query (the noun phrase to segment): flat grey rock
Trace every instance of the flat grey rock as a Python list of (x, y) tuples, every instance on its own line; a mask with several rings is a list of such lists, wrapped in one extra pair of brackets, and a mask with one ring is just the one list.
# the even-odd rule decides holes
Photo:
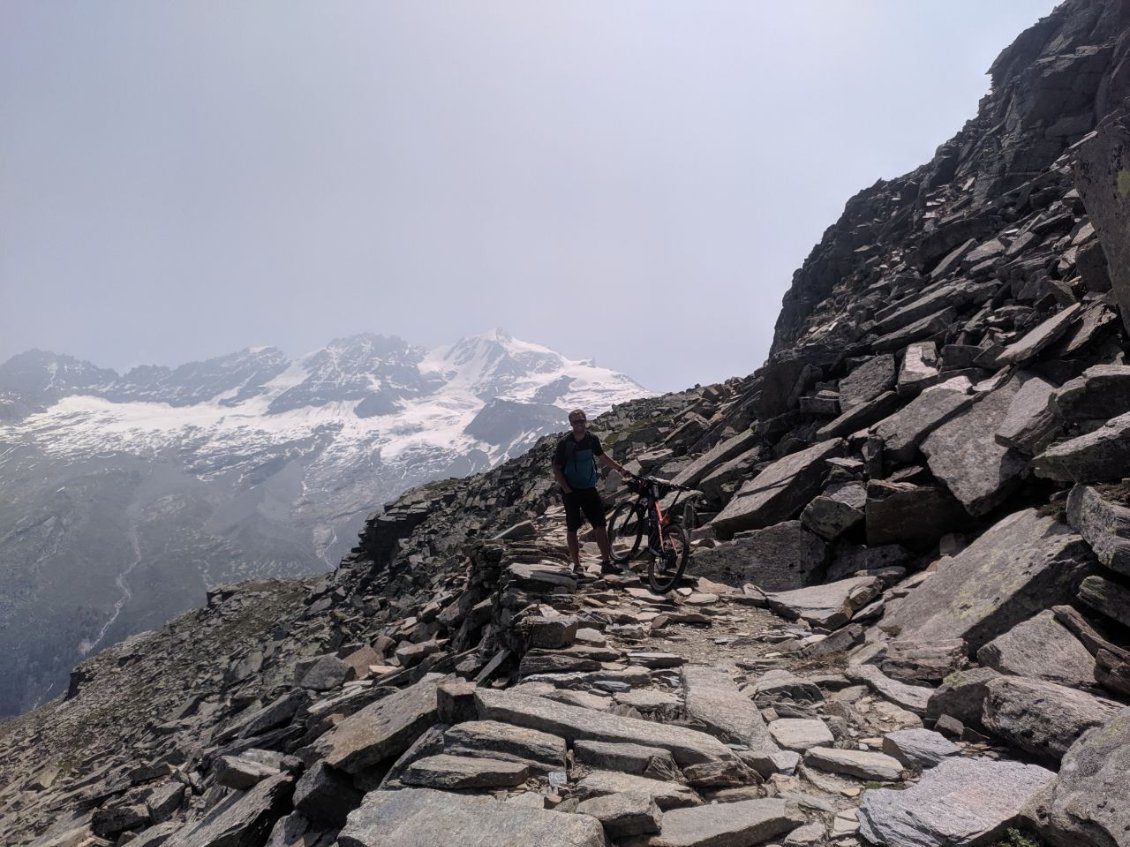
[(1059, 623), (1051, 610), (1044, 610), (978, 649), (977, 658), (981, 664), (1006, 674), (1040, 679), (1075, 687), (1093, 685), (1095, 681), (1095, 661), (1090, 652), (1072, 633)]
[(1001, 676), (987, 683), (987, 692), (983, 705), (983, 722), (987, 729), (1014, 746), (1050, 763), (1058, 763), (1073, 743), (1087, 730), (1110, 720), (1122, 708), (1117, 703), (1050, 682), (1019, 677)]
[(812, 498), (818, 494), (827, 472), (827, 459), (843, 455), (846, 449), (846, 443), (837, 438), (821, 442), (777, 460), (744, 484), (721, 512), (710, 523), (719, 538), (725, 540), (742, 530), (763, 528), (795, 517)]
[(524, 783), (529, 775), (529, 767), (522, 763), (482, 757), (473, 757), (445, 754), (440, 754), (419, 759), (411, 763), (400, 776), (400, 781), (408, 785), (449, 790), (513, 787)]
[(655, 779), (612, 771), (594, 771), (576, 783), (575, 790), (578, 797), (585, 798), (609, 795), (633, 794), (651, 799), (663, 810), (699, 805), (703, 801), (694, 790), (678, 782)]
[(936, 766), (949, 757), (960, 754), (961, 748), (947, 739), (939, 733), (922, 728), (899, 730), (885, 734), (883, 738), (883, 752), (891, 756), (910, 769), (925, 770)]
[(744, 801), (673, 810), (664, 814), (660, 834), (649, 842), (650, 847), (745, 847), (762, 843), (794, 829), (805, 822), (805, 816), (781, 799), (755, 799)]
[(871, 690), (900, 707), (917, 715), (924, 715), (934, 689), (921, 686), (911, 685), (888, 677), (878, 668), (873, 665), (864, 664), (850, 667), (845, 672), (847, 677), (853, 681), (865, 683)]
[(817, 746), (831, 746), (834, 742), (834, 736), (821, 719), (783, 718), (768, 723), (768, 729), (773, 738), (782, 748), (802, 752)]
[(747, 531), (730, 541), (696, 552), (694, 569), (696, 574), (733, 586), (740, 586), (750, 582), (763, 590), (785, 590), (810, 585), (820, 572), (827, 555), (827, 546), (823, 539), (804, 527), (800, 521), (789, 520), (761, 529)]
[(896, 379), (896, 363), (894, 355), (886, 354), (872, 357), (857, 367), (841, 380), (838, 387), (841, 408), (845, 411), (859, 407), (887, 392), (894, 388)]
[(853, 407), (817, 430), (816, 437), (824, 439), (848, 435), (863, 429), (888, 416), (900, 406), (900, 400), (896, 391), (887, 391), (872, 399)]
[(263, 780), (247, 792), (236, 792), (211, 809), (200, 821), (186, 824), (165, 842), (165, 847), (242, 847), (265, 841), (276, 821), (289, 810), (289, 803), (294, 786), (292, 779), (287, 773)]
[(1122, 479), (1130, 473), (1130, 412), (1109, 420), (1095, 431), (1052, 445), (1033, 459), (1032, 467), (1036, 475), (1048, 479), (1066, 482), (1087, 483)]
[(868, 498), (865, 507), (866, 533), (868, 545), (874, 547), (896, 544), (916, 549), (923, 549), (934, 546), (942, 536), (962, 527), (970, 521), (964, 506), (941, 485), (923, 485), (907, 482), (893, 482), (885, 480), (870, 480), (867, 485)]
[(318, 738), (302, 755), (309, 760), (324, 759), (327, 765), (349, 773), (355, 773), (400, 755), (429, 727), (435, 722), (437, 715), (437, 678), (426, 677), (410, 687), (396, 692), (361, 709)]
[(998, 442), (1030, 456), (1047, 446), (1062, 426), (1060, 419), (1051, 403), (1051, 398), (1056, 388), (1044, 379), (1033, 376), (1025, 381), (1013, 399), (1008, 411), (996, 430), (995, 437)]
[(864, 519), (864, 509), (867, 499), (867, 490), (862, 482), (853, 481), (831, 485), (825, 488), (823, 494), (813, 499), (803, 511), (801, 515), (801, 523), (808, 529), (827, 540), (833, 540)]
[(930, 385), (935, 384), (939, 377), (937, 345), (931, 341), (912, 343), (905, 349), (897, 380), (897, 390), (900, 396), (910, 396)]
[(813, 747), (804, 754), (804, 761), (807, 766), (832, 773), (847, 775), (866, 780), (894, 781), (899, 779), (904, 767), (897, 759), (883, 753), (822, 747)]
[(659, 831), (662, 814), (654, 799), (647, 796), (631, 793), (602, 795), (585, 800), (578, 804), (576, 811), (579, 814), (590, 815), (600, 821), (609, 837), (616, 839), (651, 834)]
[(940, 641), (957, 638), (965, 639), (971, 652), (1042, 609), (1072, 601), (1079, 578), (1089, 570), (1089, 548), (1079, 536), (1050, 516), (1041, 516), (1032, 508), (1004, 517), (961, 552), (942, 563), (936, 572), (896, 604), (889, 603), (881, 625), (885, 630), (919, 642)]
[(1022, 364), (1033, 359), (1061, 338), (1078, 318), (1084, 306), (1079, 303), (1074, 303), (1055, 315), (1043, 321), (1005, 349), (997, 358), (998, 365), (1013, 365)]
[(1127, 801), (1127, 776), (1130, 772), (1130, 708), (1125, 708), (1100, 727), (1090, 730), (1075, 742), (1062, 759), (1058, 778), (1047, 793), (1034, 803), (1033, 818), (1043, 836), (1064, 847), (1080, 844), (1111, 844), (1121, 847), (1130, 846), (1130, 805)]
[(444, 732), (444, 744), (447, 751), (463, 755), (483, 755), (493, 758), (530, 764), (537, 771), (563, 770), (565, 766), (566, 744), (564, 738), (537, 730), (494, 721), (480, 721), (476, 720), (457, 724)]
[(360, 807), (349, 815), (348, 822), (337, 838), (340, 847), (447, 847), (456, 844), (466, 847), (529, 847), (534, 844), (557, 845), (564, 847), (607, 847), (601, 822), (589, 816), (532, 808), (523, 804), (503, 803), (491, 797), (464, 795), (424, 788), (411, 788), (395, 791), (375, 791), (368, 794)]
[(1081, 485), (1073, 487), (1067, 502), (1067, 517), (1070, 524), (1089, 544), (1100, 562), (1117, 572), (1130, 576), (1130, 508), (1105, 498), (1095, 487)]
[(941, 684), (931, 695), (927, 703), (926, 719), (931, 722), (936, 721), (943, 715), (948, 715), (973, 728), (982, 728), (981, 718), (983, 703), (986, 696), (988, 682), (1001, 675), (991, 668), (978, 667), (954, 672), (944, 678)]
[(1120, 364), (1102, 364), (1089, 367), (1079, 376), (1066, 382), (1053, 394), (1052, 403), (1058, 416), (1068, 422), (1105, 421), (1130, 411), (1130, 365)]
[(667, 749), (627, 743), (615, 743), (580, 740), (574, 746), (576, 761), (598, 770), (610, 770), (639, 775), (651, 770), (662, 769), (669, 772), (674, 772), (676, 767), (673, 758)]
[(480, 689), (475, 696), (480, 719), (500, 721), (539, 730), (563, 737), (571, 743), (581, 740), (624, 742), (659, 747), (670, 750), (679, 766), (717, 760), (736, 763), (736, 758), (729, 748), (711, 735), (682, 727), (618, 716), (560, 703), (544, 698), (501, 690)]
[(972, 402), (969, 379), (963, 377), (953, 379), (925, 390), (917, 397), (893, 414), (872, 427), (873, 434), (882, 440), (885, 458), (895, 463), (906, 464), (914, 460), (921, 442), (938, 427), (968, 407)]
[(1101, 575), (1091, 575), (1081, 581), (1078, 592), (1079, 600), (1102, 614), (1124, 626), (1130, 627), (1130, 589), (1120, 583)]
[(706, 726), (712, 734), (727, 742), (745, 745), (754, 750), (771, 752), (776, 750), (760, 712), (750, 699), (741, 693), (730, 674), (723, 669), (711, 666), (685, 665), (681, 671), (687, 717)]
[(712, 471), (732, 459), (758, 446), (758, 437), (753, 430), (747, 429), (732, 437), (721, 441), (678, 473), (672, 480), (675, 484), (693, 487)]
[(1005, 419), (1013, 400), (1021, 386), (1021, 381), (1015, 378), (986, 395), (936, 429), (921, 444), (921, 450), (927, 457), (930, 470), (974, 516), (986, 514), (1001, 503), (1019, 484), (1021, 475), (1028, 466), (1027, 458), (995, 440), (995, 433)]
[(869, 843), (889, 847), (968, 847), (991, 842), (993, 836), (1004, 834), (1004, 828), (1016, 819), (1029, 802), (1055, 781), (1054, 773), (1036, 765), (958, 757), (948, 759), (925, 772), (918, 783), (901, 790), (873, 789), (864, 793), (859, 811), (860, 832)]
[(799, 618), (826, 629), (834, 629), (847, 623), (855, 612), (867, 605), (882, 592), (882, 583), (877, 577), (862, 576), (785, 592), (770, 592), (766, 594), (767, 604), (774, 610), (791, 619)]

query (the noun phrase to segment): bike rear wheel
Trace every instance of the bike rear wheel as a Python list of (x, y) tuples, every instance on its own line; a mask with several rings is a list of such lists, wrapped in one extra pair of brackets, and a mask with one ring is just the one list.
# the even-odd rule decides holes
[(665, 528), (664, 537), (663, 554), (659, 556), (652, 556), (648, 569), (648, 583), (651, 590), (655, 593), (663, 594), (675, 587), (685, 570), (689, 558), (690, 550), (688, 535), (686, 530), (680, 523), (673, 523)]
[(613, 512), (608, 522), (608, 534), (612, 561), (621, 564), (629, 561), (639, 550), (645, 529), (646, 522), (642, 509), (632, 503), (621, 503)]

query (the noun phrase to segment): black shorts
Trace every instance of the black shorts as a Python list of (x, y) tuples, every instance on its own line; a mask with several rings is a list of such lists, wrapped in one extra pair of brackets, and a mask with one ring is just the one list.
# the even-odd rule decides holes
[(588, 489), (575, 489), (568, 493), (563, 494), (566, 517), (566, 526), (568, 531), (575, 531), (580, 528), (583, 522), (581, 512), (594, 528), (603, 528), (606, 523), (604, 512), (604, 506), (596, 487)]

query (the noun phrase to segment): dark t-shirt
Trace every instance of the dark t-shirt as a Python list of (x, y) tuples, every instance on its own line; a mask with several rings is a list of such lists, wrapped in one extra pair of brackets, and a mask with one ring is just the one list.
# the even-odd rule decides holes
[(555, 451), (553, 462), (555, 466), (561, 467), (570, 488), (577, 489), (595, 488), (597, 483), (596, 458), (604, 453), (598, 438), (589, 431), (578, 441), (571, 433), (560, 440)]

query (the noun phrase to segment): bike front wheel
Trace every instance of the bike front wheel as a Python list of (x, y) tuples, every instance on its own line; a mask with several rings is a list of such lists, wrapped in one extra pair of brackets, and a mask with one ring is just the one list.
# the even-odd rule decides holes
[(687, 531), (681, 524), (673, 523), (665, 528), (662, 555), (652, 556), (648, 569), (648, 585), (654, 593), (663, 594), (675, 587), (685, 570), (689, 558), (690, 548)]
[(632, 503), (621, 503), (613, 512), (608, 522), (608, 536), (612, 560), (619, 564), (627, 563), (639, 550), (645, 529), (644, 513)]

